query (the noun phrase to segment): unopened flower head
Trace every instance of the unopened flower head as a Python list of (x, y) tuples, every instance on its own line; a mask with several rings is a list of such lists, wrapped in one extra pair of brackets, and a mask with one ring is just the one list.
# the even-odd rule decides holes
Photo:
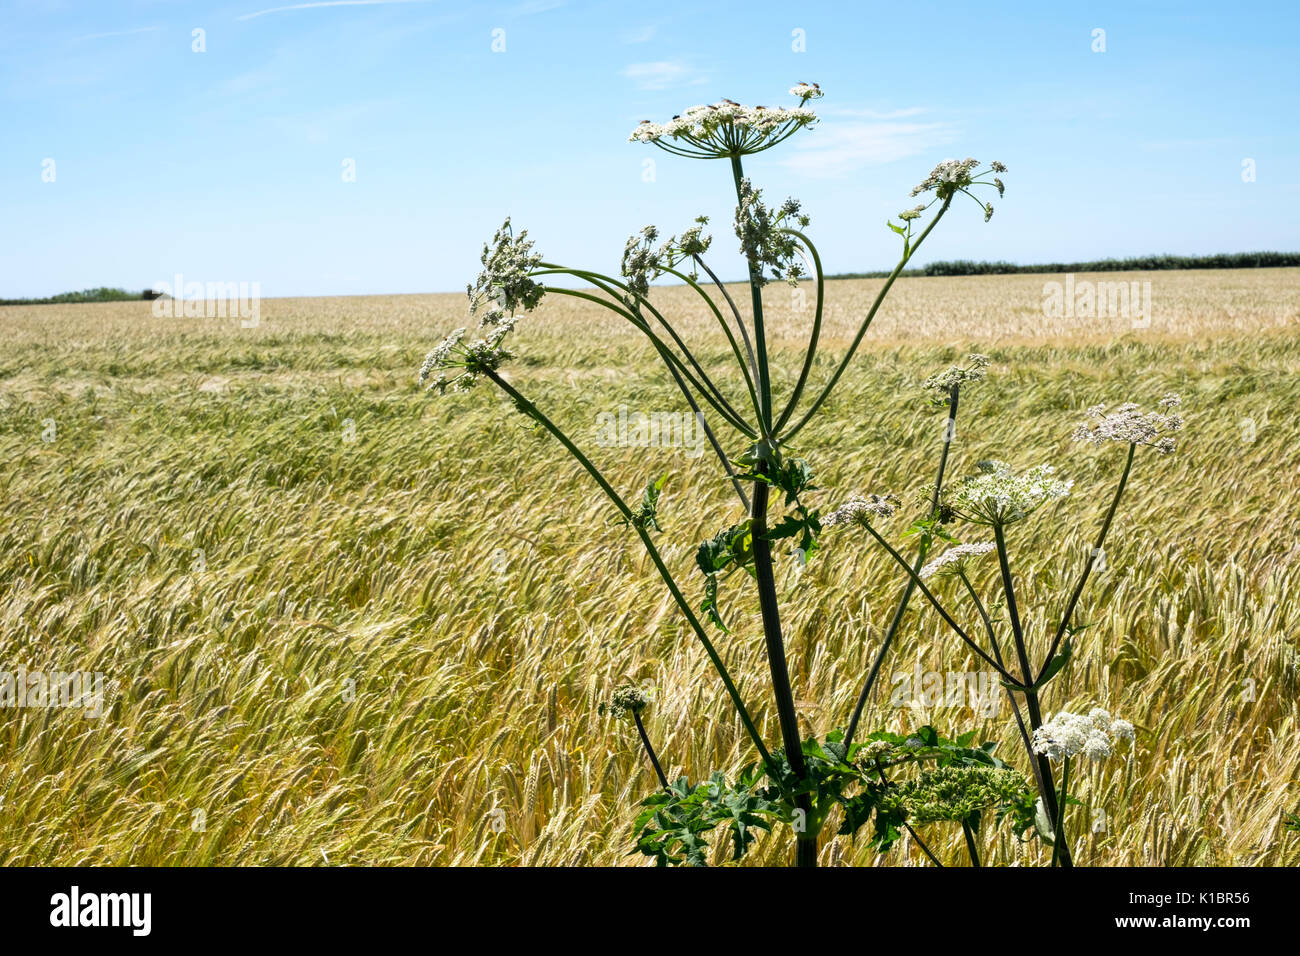
[(899, 499), (893, 494), (879, 495), (873, 494), (866, 497), (855, 495), (839, 508), (823, 517), (820, 524), (825, 527), (854, 523), (864, 526), (869, 525), (873, 518), (888, 518), (895, 513), (900, 503)]
[(951, 547), (938, 557), (925, 565), (920, 572), (920, 577), (926, 579), (937, 574), (943, 575), (965, 573), (967, 561), (971, 558), (990, 553), (996, 548), (994, 542), (974, 542), (976, 543), (961, 544)]
[(980, 461), (978, 473), (964, 478), (945, 489), (944, 502), (956, 516), (977, 524), (1005, 526), (1027, 517), (1043, 504), (1069, 495), (1073, 482), (1056, 478), (1054, 466), (1043, 464), (1015, 474), (1007, 463), (998, 461)]
[(648, 294), (650, 282), (685, 259), (701, 254), (709, 248), (713, 237), (702, 234), (708, 222), (707, 216), (701, 216), (677, 237), (670, 237), (656, 249), (654, 245), (659, 235), (657, 227), (650, 225), (630, 237), (626, 243), (621, 268), (622, 275), (628, 280), (629, 294), (625, 299), (629, 307), (636, 308), (636, 297), (644, 298)]
[(1086, 413), (1090, 420), (1078, 426), (1073, 433), (1073, 439), (1100, 445), (1110, 441), (1151, 447), (1163, 454), (1172, 453), (1176, 447), (1172, 433), (1182, 430), (1183, 418), (1173, 410), (1182, 402), (1177, 394), (1170, 393), (1159, 402), (1156, 411), (1143, 413), (1137, 403), (1125, 403), (1108, 412), (1105, 404), (1090, 407)]
[(606, 712), (618, 720), (640, 714), (648, 706), (648, 696), (638, 687), (631, 684), (625, 684), (616, 688), (609, 702), (600, 704), (597, 711), (603, 716)]
[(1032, 734), (1032, 743), (1035, 751), (1044, 754), (1054, 761), (1081, 755), (1098, 762), (1110, 757), (1121, 740), (1133, 741), (1134, 735), (1133, 725), (1127, 721), (1112, 718), (1108, 711), (1094, 707), (1087, 715), (1062, 711), (1053, 716)]
[(950, 765), (922, 771), (916, 778), (886, 788), (877, 801), (881, 810), (900, 811), (909, 823), (917, 825), (936, 822), (967, 822), (974, 813), (998, 807), (1023, 803), (1031, 799), (1031, 789), (1027, 781), (1014, 771), (1004, 767)]
[(629, 135), (629, 141), (651, 143), (671, 153), (694, 158), (718, 158), (748, 155), (771, 148), (800, 129), (816, 122), (816, 114), (802, 104), (823, 94), (818, 86), (800, 83), (790, 93), (800, 98), (800, 104), (795, 107), (744, 106), (726, 99), (714, 104), (691, 107), (666, 123), (643, 122)]
[(740, 183), (738, 204), (734, 222), (735, 232), (741, 243), (741, 251), (750, 264), (752, 273), (761, 284), (767, 282), (763, 267), (770, 268), (773, 278), (795, 284), (805, 275), (802, 248), (791, 230), (808, 226), (809, 217), (801, 212), (801, 204), (795, 198), (789, 198), (775, 210), (763, 204), (761, 190), (754, 188), (746, 177)]
[(903, 221), (911, 221), (917, 219), (921, 216), (925, 209), (925, 205), (918, 205), (914, 207), (903, 211), (898, 214), (898, 218)]
[(966, 384), (981, 381), (986, 377), (990, 358), (981, 354), (970, 354), (964, 365), (953, 365), (942, 371), (930, 375), (922, 384), (923, 389), (939, 393), (933, 400), (936, 405), (949, 405), (952, 390)]
[[(497, 231), (490, 244), (485, 244), (481, 258), (483, 269), (476, 281), (467, 288), (471, 316), (477, 315), (480, 309), (491, 302), (487, 316), (512, 315), (518, 311), (530, 311), (538, 305), (544, 294), (544, 287), (530, 276), (542, 261), (542, 255), (533, 252), (533, 244), (524, 229), (515, 236), (509, 217)], [(486, 316), (479, 324), (484, 325), (493, 324)]]

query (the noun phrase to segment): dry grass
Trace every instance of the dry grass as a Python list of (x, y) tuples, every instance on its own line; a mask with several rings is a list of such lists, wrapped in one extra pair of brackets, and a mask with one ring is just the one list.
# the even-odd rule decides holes
[[(153, 319), (146, 303), (0, 309), (7, 347), (0, 359), (0, 669), (101, 670), (114, 685), (102, 720), (64, 709), (0, 708), (0, 864), (613, 864), (628, 861), (630, 806), (654, 784), (626, 729), (597, 716), (596, 703), (621, 679), (652, 680), (660, 692), (648, 720), (670, 773), (733, 769), (751, 757), (710, 670), (630, 534), (607, 520), (612, 510), (561, 451), (488, 390), (437, 402), (418, 393), (413, 374), (427, 347), (461, 319), (459, 295), (264, 301), (260, 328), (240, 330), (237, 320)], [(1108, 550), (1109, 569), (1086, 591), (1079, 658), (1049, 692), (1047, 708), (1102, 703), (1139, 726), (1135, 755), (1094, 772), (1082, 794), (1108, 825), (1078, 841), (1082, 863), (1155, 865), (1300, 863), (1300, 837), (1280, 824), (1297, 807), (1300, 557), (1292, 532), (1300, 475), (1295, 408), (1300, 406), (1300, 269), (1094, 277), (1152, 281), (1153, 323), (1042, 319), (1042, 276), (902, 280), (825, 416), (800, 439), (830, 503), (855, 490), (920, 490), (931, 472), (941, 424), (914, 388), (924, 375), (972, 347), (993, 356), (992, 378), (963, 401), (956, 472), (991, 454), (1024, 464), (1051, 459), (1078, 482), (1068, 504), (1019, 528), (1012, 543), (1037, 634), (1085, 552), (1120, 462), (1116, 455), (1065, 441), (1084, 405), (1182, 391), (1189, 428), (1174, 459), (1141, 458)], [(521, 329), (511, 379), (588, 447), (620, 489), (672, 472), (661, 511), (672, 564), (694, 595), (693, 544), (736, 516), (708, 462), (665, 449), (594, 448), (595, 414), (623, 403), (645, 412), (678, 407), (647, 347), (598, 310), (555, 298)], [(802, 576), (778, 566), (804, 728), (821, 734), (844, 721), (900, 580), (871, 546), (837, 536)], [(723, 593), (736, 633), (719, 644), (770, 740), (777, 739), (757, 625), (736, 583)], [(934, 616), (915, 602), (889, 670), (976, 670)], [(976, 726), (1015, 754), (1007, 712), (985, 721), (966, 709), (896, 710), (878, 693), (867, 723), (895, 730), (928, 719), (945, 730)], [(832, 283), (827, 354), (838, 353), (877, 281)], [(712, 360), (726, 357), (685, 289), (659, 295)], [(919, 862), (912, 846), (877, 860), (864, 846), (827, 840), (823, 863)], [(806, 320), (778, 286), (772, 292), (775, 337), (792, 345)], [(960, 832), (925, 832), (944, 858), (959, 859)], [(753, 861), (784, 860), (785, 837), (762, 844)], [(1040, 858), (999, 836), (1001, 860)], [(782, 386), (798, 361), (778, 344)]]

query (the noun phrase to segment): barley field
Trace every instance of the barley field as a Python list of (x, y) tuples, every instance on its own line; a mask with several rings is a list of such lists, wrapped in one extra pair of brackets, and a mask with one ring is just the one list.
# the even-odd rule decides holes
[[(753, 758), (718, 682), (634, 537), (577, 465), (488, 386), (443, 399), (422, 394), (414, 378), (426, 350), (464, 318), (463, 295), (264, 300), (257, 328), (233, 318), (154, 318), (148, 302), (0, 308), (0, 671), (98, 671), (107, 679), (102, 715), (73, 708), (0, 707), (0, 864), (631, 865), (632, 806), (656, 786), (633, 733), (596, 708), (625, 679), (656, 688), (646, 722), (670, 776), (735, 770)], [(1283, 824), (1300, 806), (1300, 548), (1294, 531), (1300, 495), (1300, 269), (1097, 275), (1081, 279), (1151, 282), (1151, 318), (1045, 318), (1042, 275), (900, 279), (824, 415), (800, 435), (827, 509), (854, 492), (920, 493), (931, 479), (945, 413), (926, 404), (920, 380), (972, 350), (991, 356), (990, 379), (963, 396), (952, 475), (992, 456), (1025, 466), (1048, 460), (1076, 482), (1071, 498), (1012, 530), (1010, 545), (1037, 643), (1056, 596), (1082, 565), (1123, 456), (1068, 441), (1086, 406), (1181, 393), (1187, 426), (1174, 457), (1140, 455), (1099, 573), (1085, 591), (1076, 659), (1047, 689), (1046, 709), (1103, 705), (1138, 726), (1132, 752), (1086, 772), (1074, 851), (1080, 865), (1297, 865), (1300, 835)], [(596, 421), (601, 412), (680, 410), (670, 382), (641, 338), (595, 306), (555, 296), (519, 326), (509, 380), (567, 430), (625, 493), (667, 472), (659, 539), (692, 600), (700, 600), (693, 545), (739, 517), (710, 461), (673, 448), (598, 447)], [(846, 721), (902, 579), (869, 539), (842, 534), (802, 567), (778, 555), (778, 576), (802, 730), (821, 735)], [(865, 719), (867, 729), (977, 729), (1022, 767), (1007, 707), (989, 719), (964, 706), (890, 706), (892, 674), (981, 669), (932, 612), (915, 599)], [(737, 581), (722, 592), (734, 632), (717, 643), (769, 742), (779, 740), (756, 609)], [(826, 378), (880, 282), (842, 279), (828, 285), (830, 312), (813, 384)], [(785, 286), (769, 286), (777, 394), (794, 379), (810, 313)], [(688, 289), (664, 288), (654, 298), (720, 370), (729, 353)], [(884, 857), (844, 838), (827, 838), (823, 865), (924, 865), (920, 849), (905, 841)], [(987, 827), (982, 857), (1032, 864), (1051, 853)], [(959, 827), (921, 831), (943, 860), (964, 861)], [(747, 856), (748, 864), (785, 862), (790, 840), (780, 832)]]

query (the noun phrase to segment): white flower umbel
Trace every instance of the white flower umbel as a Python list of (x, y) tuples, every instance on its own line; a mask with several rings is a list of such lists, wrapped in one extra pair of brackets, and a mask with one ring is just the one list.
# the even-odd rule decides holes
[(911, 195), (915, 197), (928, 192), (933, 192), (938, 200), (947, 201), (959, 191), (968, 195), (983, 208), (986, 223), (993, 216), (992, 204), (979, 199), (969, 190), (979, 186), (991, 186), (997, 190), (1000, 197), (1004, 195), (1005, 185), (1000, 178), (986, 179), (991, 173), (1006, 173), (1006, 166), (996, 160), (985, 170), (977, 172), (978, 162), (973, 157), (961, 160), (951, 159), (939, 163), (924, 180), (913, 189)]
[(1178, 395), (1170, 393), (1158, 402), (1157, 411), (1144, 413), (1136, 403), (1126, 403), (1107, 413), (1107, 405), (1101, 404), (1089, 408), (1086, 413), (1090, 421), (1080, 424), (1073, 433), (1073, 439), (1099, 445), (1111, 441), (1152, 447), (1162, 454), (1171, 454), (1175, 449), (1175, 441), (1171, 433), (1182, 430), (1184, 420), (1174, 410), (1182, 403)]
[[(515, 235), (508, 217), (495, 234), (491, 243), (484, 246), (481, 258), (483, 269), (475, 282), (467, 287), (471, 316), (476, 315), (481, 307), (490, 302), (494, 307), (488, 312), (488, 317), (531, 311), (540, 303), (545, 291), (543, 285), (531, 278), (531, 272), (539, 267), (543, 257), (533, 251), (533, 243), (527, 239), (527, 229)], [(480, 325), (495, 324), (485, 317)]]
[(992, 526), (1005, 526), (1024, 519), (1045, 503), (1068, 496), (1074, 482), (1055, 477), (1055, 467), (1046, 464), (1035, 466), (1020, 474), (1014, 473), (1009, 465), (1000, 461), (980, 461), (978, 473), (964, 478), (945, 489), (944, 504), (957, 516), (977, 524)]
[(888, 518), (895, 513), (901, 501), (891, 493), (883, 496), (873, 494), (867, 497), (855, 495), (839, 508), (823, 517), (820, 522), (824, 528), (853, 523), (864, 526), (869, 525), (873, 518)]
[(994, 542), (974, 542), (976, 543), (961, 544), (951, 547), (938, 557), (924, 566), (920, 572), (920, 577), (925, 580), (937, 574), (942, 575), (964, 573), (968, 559), (989, 553), (995, 550), (996, 546)]
[(1108, 712), (1100, 708), (1094, 708), (1086, 715), (1063, 711), (1054, 715), (1033, 733), (1032, 742), (1035, 752), (1043, 754), (1055, 762), (1082, 754), (1094, 761), (1100, 762), (1110, 757), (1121, 740), (1133, 741), (1134, 737), (1134, 726), (1127, 721), (1112, 718)]
[[(429, 390), (441, 394), (467, 391), (476, 385), (481, 375), (487, 371), (494, 371), (512, 355), (501, 347), (502, 340), (514, 325), (509, 321), (491, 329), (486, 336), (465, 345), (461, 344), (466, 332), (464, 328), (456, 329), (429, 352), (420, 368), (419, 382)], [(460, 369), (458, 374), (448, 379), (446, 371)]]
[(800, 98), (801, 105), (811, 99), (820, 99), (824, 94), (817, 83), (804, 83), (802, 82), (797, 84), (789, 90), (790, 95)]
[(801, 84), (791, 89), (791, 94), (800, 98), (800, 105), (795, 107), (744, 106), (726, 99), (714, 104), (694, 106), (663, 124), (645, 120), (629, 135), (629, 141), (650, 143), (678, 155), (707, 159), (748, 155), (768, 149), (787, 138), (798, 130), (817, 122), (816, 114), (802, 105), (810, 99), (820, 98), (822, 91), (814, 84)]

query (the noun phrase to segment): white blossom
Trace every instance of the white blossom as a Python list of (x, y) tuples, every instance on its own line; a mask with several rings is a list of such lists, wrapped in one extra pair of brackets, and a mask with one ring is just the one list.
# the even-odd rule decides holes
[(1043, 754), (1055, 761), (1080, 755), (1099, 762), (1111, 757), (1119, 740), (1133, 740), (1133, 725), (1126, 721), (1111, 719), (1111, 715), (1102, 708), (1094, 708), (1085, 715), (1063, 711), (1054, 715), (1033, 733), (1032, 742), (1035, 752)]
[(806, 83), (800, 82), (790, 89), (789, 93), (805, 102), (810, 99), (820, 99), (824, 94), (817, 83)]
[(1184, 420), (1173, 410), (1182, 402), (1178, 395), (1170, 393), (1158, 402), (1157, 411), (1143, 413), (1137, 403), (1124, 403), (1109, 413), (1104, 403), (1087, 408), (1086, 414), (1090, 421), (1080, 424), (1073, 433), (1073, 439), (1099, 445), (1109, 441), (1152, 447), (1162, 454), (1172, 453), (1175, 448), (1175, 440), (1170, 433), (1180, 431)]
[(951, 547), (938, 557), (926, 564), (920, 572), (920, 578), (926, 579), (938, 573), (954, 574), (960, 571), (964, 572), (967, 559), (992, 552), (996, 547), (993, 542), (974, 542), (976, 543), (961, 544)]
[(957, 516), (977, 524), (1004, 526), (1025, 518), (1043, 504), (1067, 496), (1074, 482), (1055, 477), (1055, 468), (1044, 463), (1019, 474), (1014, 473), (1009, 465), (1000, 461), (980, 461), (978, 473), (961, 479), (945, 489), (944, 503)]
[(714, 104), (693, 106), (663, 124), (645, 120), (632, 131), (628, 141), (654, 144), (674, 153), (700, 158), (746, 155), (767, 149), (801, 129), (818, 121), (816, 114), (801, 104), (822, 95), (816, 84), (798, 84), (790, 92), (801, 99), (797, 107), (744, 106), (726, 98)]
[(826, 527), (855, 523), (865, 526), (870, 524), (872, 517), (888, 518), (894, 514), (900, 502), (898, 498), (892, 494), (880, 495), (873, 494), (867, 497), (856, 495), (850, 498), (844, 505), (821, 518), (821, 526)]

